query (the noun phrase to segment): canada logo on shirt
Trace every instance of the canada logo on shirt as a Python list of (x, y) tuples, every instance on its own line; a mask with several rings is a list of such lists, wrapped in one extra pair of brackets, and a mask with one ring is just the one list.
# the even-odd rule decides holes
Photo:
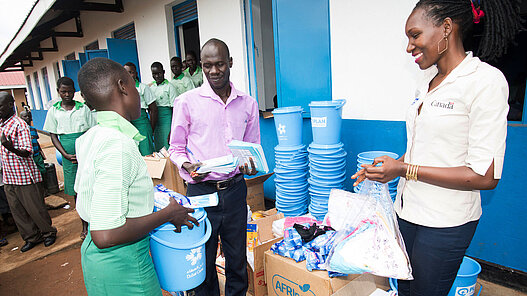
[(447, 109), (453, 109), (454, 107), (454, 102), (451, 101), (447, 103), (448, 102), (440, 102), (435, 100), (431, 102), (431, 106), (434, 107), (442, 108)]

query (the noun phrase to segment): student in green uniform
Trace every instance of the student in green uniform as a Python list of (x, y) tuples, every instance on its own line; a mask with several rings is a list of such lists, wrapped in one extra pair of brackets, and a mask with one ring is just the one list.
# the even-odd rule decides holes
[(202, 69), (199, 65), (199, 63), (196, 57), (196, 53), (193, 51), (189, 51), (186, 55), (186, 59), (187, 69), (184, 70), (184, 74), (188, 77), (191, 78), (196, 88), (203, 84), (203, 76)]
[(170, 62), (171, 70), (173, 74), (173, 78), (170, 82), (175, 86), (177, 92), (177, 96), (178, 96), (185, 92), (195, 88), (194, 84), (190, 78), (186, 76), (182, 73), (183, 69), (183, 65), (180, 57), (172, 57)]
[[(64, 175), (64, 193), (73, 196), (76, 200), (76, 194), (74, 190), (74, 184), (77, 171), (77, 163), (75, 147), (75, 140), (90, 128), (96, 124), (94, 115), (90, 109), (83, 103), (74, 100), (75, 89), (73, 80), (68, 77), (60, 77), (57, 82), (57, 90), (62, 100), (58, 101), (48, 110), (43, 129), (50, 133), (52, 142), (55, 147), (62, 155), (63, 159), (62, 163)], [(80, 238), (85, 239), (87, 232), (87, 223), (82, 221), (83, 227)]]
[(173, 198), (166, 208), (153, 213), (154, 192), (153, 184), (144, 161), (137, 148), (137, 144), (143, 137), (130, 122), (141, 115), (140, 98), (134, 81), (120, 64), (105, 58), (96, 58), (87, 62), (79, 71), (78, 78), (81, 91), (87, 103), (97, 111), (97, 125), (80, 137), (76, 143), (79, 169), (75, 186), (78, 193), (78, 201), (77, 210), (82, 218), (89, 222), (89, 233), (81, 247), (81, 261), (85, 286), (89, 296), (124, 295), (160, 296), (162, 294), (149, 251), (149, 232), (168, 221), (176, 226), (176, 231), (181, 231), (181, 225), (186, 225), (191, 228), (199, 223), (188, 214), (194, 211), (181, 206)]
[[(153, 131), (157, 123), (158, 111), (154, 96), (150, 89), (146, 84), (139, 82), (136, 67), (133, 63), (129, 62), (124, 65), (125, 70), (131, 75), (134, 80), (140, 96), (141, 106), (141, 117), (131, 122), (139, 131), (141, 135), (145, 136), (145, 139), (139, 143), (139, 151), (143, 156), (152, 154), (154, 149), (153, 142)], [(146, 113), (148, 108), (148, 114)]]
[(177, 92), (174, 86), (169, 81), (165, 79), (165, 72), (161, 63), (159, 62), (154, 62), (151, 67), (152, 76), (154, 80), (150, 87), (154, 95), (158, 109), (158, 121), (154, 130), (154, 142), (155, 150), (159, 152), (164, 146), (167, 150), (169, 146), (168, 141), (168, 137), (170, 133), (172, 117), (172, 107), (177, 96)]

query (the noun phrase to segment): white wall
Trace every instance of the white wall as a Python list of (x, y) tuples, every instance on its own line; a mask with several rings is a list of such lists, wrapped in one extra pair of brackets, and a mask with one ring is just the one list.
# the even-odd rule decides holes
[(415, 5), (416, 0), (402, 0), (394, 1), (390, 0), (368, 1), (330, 0), (331, 55), (333, 98), (338, 99), (343, 98), (347, 100), (343, 113), (343, 117), (349, 119), (390, 120), (404, 120), (405, 112), (415, 93), (416, 83), (421, 76), (421, 72), (411, 57), (406, 51), (407, 41), (404, 30), (406, 20)]
[(245, 22), (243, 14), (242, 0), (197, 0), (198, 10), (198, 18), (200, 38), (201, 45), (211, 38), (216, 38), (224, 41), (229, 47), (231, 57), (233, 58), (233, 64), (230, 77), (236, 88), (244, 92), (248, 92), (247, 62), (245, 36)]

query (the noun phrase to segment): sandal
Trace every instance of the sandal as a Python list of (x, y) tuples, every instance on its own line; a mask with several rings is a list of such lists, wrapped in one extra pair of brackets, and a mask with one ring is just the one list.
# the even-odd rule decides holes
[(80, 235), (81, 240), (84, 241), (87, 236), (88, 232), (89, 231), (82, 231)]

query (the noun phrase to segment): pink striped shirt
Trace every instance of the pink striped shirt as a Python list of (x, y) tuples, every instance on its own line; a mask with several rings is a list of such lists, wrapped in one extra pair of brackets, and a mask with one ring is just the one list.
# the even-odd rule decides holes
[[(169, 152), (171, 160), (180, 168), (180, 175), (190, 183), (195, 183), (190, 176), (182, 166), (184, 162), (193, 163), (231, 154), (227, 144), (234, 140), (256, 143), (260, 143), (259, 114), (257, 101), (250, 96), (236, 89), (231, 81), (231, 93), (226, 103), (214, 92), (206, 80), (202, 86), (186, 92), (178, 97), (174, 103)], [(228, 174), (211, 173), (203, 180), (223, 180), (238, 174), (240, 170), (236, 170)], [(188, 153), (186, 146), (193, 154)]]

